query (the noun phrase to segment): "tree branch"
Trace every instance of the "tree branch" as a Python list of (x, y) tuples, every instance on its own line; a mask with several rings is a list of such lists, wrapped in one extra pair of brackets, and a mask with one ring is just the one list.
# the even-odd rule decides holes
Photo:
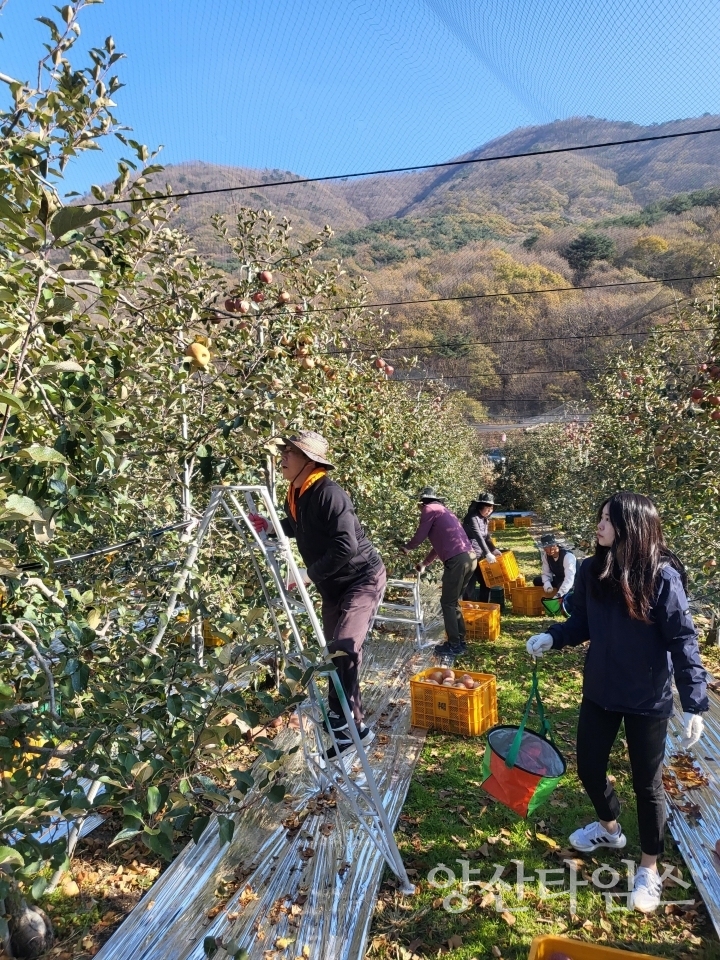
[[(49, 711), (53, 720), (60, 722), (60, 718), (56, 709), (56, 701), (54, 679), (48, 662), (40, 650), (37, 644), (29, 637), (15, 624), (2, 624), (0, 627), (0, 632), (10, 631), (23, 643), (30, 649), (38, 661), (46, 677), (48, 684)], [(34, 625), (28, 621), (19, 621), (17, 622), (27, 623), (35, 632), (39, 640), (39, 635)]]

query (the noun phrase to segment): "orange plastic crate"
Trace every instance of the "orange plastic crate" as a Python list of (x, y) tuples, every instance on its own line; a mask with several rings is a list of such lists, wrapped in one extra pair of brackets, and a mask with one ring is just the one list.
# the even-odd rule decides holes
[(445, 732), (469, 736), (480, 736), (498, 723), (496, 680), (495, 675), (468, 672), (471, 677), (482, 685), (473, 690), (461, 690), (457, 688), (433, 685), (423, 682), (423, 678), (440, 668), (431, 667), (410, 678), (411, 698), (411, 725), (425, 729), (439, 729)]
[(548, 960), (554, 952), (564, 954), (574, 960), (654, 960), (648, 955), (594, 944), (563, 937), (548, 935), (542, 935), (534, 938), (531, 944), (528, 960)]
[(520, 574), (516, 559), (514, 555), (513, 551), (507, 551), (496, 559), (503, 572), (504, 579), (507, 581), (511, 581), (517, 578)]
[(511, 587), (511, 600), (513, 608), (513, 613), (521, 615), (532, 616), (542, 616), (545, 612), (541, 602), (542, 599), (545, 594), (542, 586)]
[(514, 519), (514, 527), (531, 527), (533, 523), (533, 518), (530, 516), (516, 516)]
[(466, 639), (471, 641), (486, 640), (495, 640), (499, 638), (500, 632), (500, 604), (466, 601), (462, 600), (460, 604), (466, 628)]
[(503, 517), (498, 517), (496, 518), (491, 518), (488, 522), (488, 528), (489, 532), (494, 532), (497, 530), (502, 530), (506, 528), (506, 519)]
[(522, 587), (526, 586), (526, 579), (524, 575), (521, 574), (509, 582), (510, 590), (514, 587)]

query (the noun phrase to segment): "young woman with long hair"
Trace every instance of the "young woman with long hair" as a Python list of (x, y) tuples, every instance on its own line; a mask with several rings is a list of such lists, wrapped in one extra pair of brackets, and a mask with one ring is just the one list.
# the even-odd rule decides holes
[(635, 793), (642, 858), (635, 876), (631, 905), (642, 912), (652, 912), (660, 904), (662, 889), (656, 860), (664, 851), (665, 803), (662, 774), (668, 722), (673, 710), (673, 675), (684, 713), (684, 749), (696, 743), (703, 731), (702, 713), (708, 709), (706, 675), (700, 660), (697, 635), (687, 603), (684, 566), (665, 544), (658, 512), (650, 498), (631, 492), (618, 492), (605, 501), (598, 512), (596, 553), (581, 564), (576, 580), (571, 618), (528, 640), (527, 651), (537, 658), (548, 650), (578, 645), (589, 640), (577, 732), (577, 768), (579, 777), (597, 813), (598, 821), (576, 830), (570, 837), (571, 846), (588, 853), (603, 847), (623, 849), (627, 841), (617, 820), (621, 804), (607, 776), (609, 756), (623, 722)]

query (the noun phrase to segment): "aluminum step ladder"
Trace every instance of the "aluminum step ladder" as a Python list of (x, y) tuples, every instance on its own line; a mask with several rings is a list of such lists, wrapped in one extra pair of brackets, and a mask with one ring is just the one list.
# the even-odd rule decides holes
[(371, 629), (375, 628), (375, 623), (391, 623), (403, 626), (413, 626), (415, 630), (415, 649), (421, 650), (433, 645), (434, 641), (427, 639), (420, 593), (420, 583), (421, 575), (419, 572), (414, 580), (391, 579), (387, 581), (385, 595), (389, 590), (405, 592), (408, 596), (406, 603), (392, 602), (382, 599), (378, 607)]
[[(166, 609), (149, 649), (156, 651), (196, 562), (203, 542), (214, 523), (227, 522), (237, 536), (237, 548), (249, 558), (262, 589), (282, 656), (303, 672), (316, 665), (318, 652), (326, 675), (337, 693), (355, 748), (339, 755), (337, 742), (328, 722), (327, 707), (314, 675), (307, 686), (308, 699), (298, 707), (302, 752), (320, 794), (335, 792), (350, 808), (358, 821), (400, 882), (401, 893), (409, 895), (416, 891), (409, 879), (394, 837), (392, 828), (345, 695), (328, 653), (322, 628), (267, 486), (213, 486), (210, 500), (171, 591)], [(258, 533), (250, 520), (249, 514), (261, 512), (271, 521), (275, 534), (274, 538)], [(314, 653), (306, 648), (299, 619), (318, 648)], [(335, 749), (335, 757), (329, 757), (326, 737)], [(287, 589), (287, 583), (296, 584), (292, 591)]]

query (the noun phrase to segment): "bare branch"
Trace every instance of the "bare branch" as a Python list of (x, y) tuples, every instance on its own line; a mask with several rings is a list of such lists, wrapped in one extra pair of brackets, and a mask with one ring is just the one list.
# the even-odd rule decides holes
[[(0, 632), (10, 631), (23, 643), (30, 649), (40, 665), (46, 677), (48, 683), (49, 711), (53, 720), (59, 722), (60, 718), (56, 709), (56, 701), (54, 680), (50, 666), (47, 660), (41, 652), (37, 644), (29, 637), (15, 624), (2, 624), (0, 627)], [(34, 625), (28, 621), (21, 620), (20, 622), (25, 623), (33, 629), (39, 640), (39, 635)]]

